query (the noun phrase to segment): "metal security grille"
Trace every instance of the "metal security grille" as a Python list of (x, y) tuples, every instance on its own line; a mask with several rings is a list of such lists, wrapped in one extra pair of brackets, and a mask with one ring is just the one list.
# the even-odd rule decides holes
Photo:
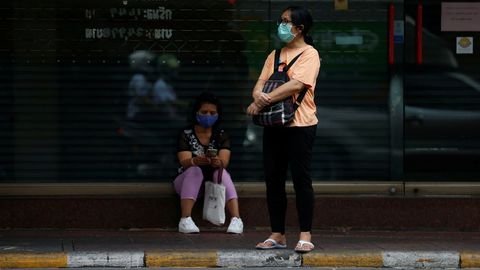
[[(0, 3), (0, 29), (6, 38), (0, 45), (1, 64), (0, 177), (2, 181), (54, 182), (103, 181), (171, 181), (176, 173), (175, 147), (177, 134), (187, 123), (191, 100), (202, 91), (209, 90), (218, 95), (224, 106), (225, 121), (223, 126), (232, 137), (232, 158), (230, 171), (236, 181), (257, 181), (263, 178), (261, 156), (262, 130), (251, 123), (244, 111), (251, 99), (251, 90), (270, 51), (281, 46), (275, 36), (277, 15), (291, 2), (265, 1), (176, 1), (126, 0), (90, 1), (19, 0)], [(349, 10), (335, 10), (331, 1), (298, 1), (311, 10), (316, 24), (311, 33), (322, 58), (322, 65), (316, 92), (319, 122), (313, 162), (313, 176), (315, 180), (389, 179), (390, 163), (386, 31), (387, 7), (385, 2), (350, 1)], [(139, 96), (132, 85), (142, 75), (151, 92)]]

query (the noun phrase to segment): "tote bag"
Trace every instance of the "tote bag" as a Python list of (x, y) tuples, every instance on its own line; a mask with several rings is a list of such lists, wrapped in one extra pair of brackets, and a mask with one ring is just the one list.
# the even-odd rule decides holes
[(215, 225), (223, 225), (225, 222), (225, 186), (221, 182), (221, 176), (223, 172), (223, 169), (219, 169), (217, 181), (205, 181), (205, 191), (203, 213), (203, 219), (208, 221)]

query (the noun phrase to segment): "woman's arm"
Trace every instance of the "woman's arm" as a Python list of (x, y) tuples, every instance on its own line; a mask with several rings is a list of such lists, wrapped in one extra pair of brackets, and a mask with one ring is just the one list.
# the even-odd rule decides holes
[(268, 105), (282, 100), (294, 94), (299, 92), (304, 89), (305, 85), (301, 82), (297, 80), (293, 79), (275, 89), (271, 93), (267, 94), (262, 92), (261, 95), (258, 99), (262, 101), (258, 102), (255, 101), (251, 103), (247, 109), (247, 115), (255, 115), (259, 113), (264, 107)]
[(186, 169), (192, 166), (204, 165), (208, 165), (211, 164), (211, 159), (207, 157), (203, 156), (199, 156), (193, 157), (191, 152), (189, 151), (182, 151), (177, 153), (177, 157), (180, 163), (184, 169)]
[(262, 94), (262, 90), (266, 81), (261, 79), (258, 79), (253, 89), (252, 93), (252, 97), (254, 100), (257, 99), (260, 94)]
[(301, 82), (297, 80), (293, 79), (291, 79), (291, 80), (278, 87), (268, 94), (271, 103), (274, 103), (282, 100), (286, 98), (302, 91), (306, 86)]
[(262, 107), (266, 106), (270, 104), (270, 97), (265, 93), (263, 93), (263, 88), (265, 84), (266, 81), (261, 79), (259, 79), (256, 84), (253, 91), (252, 96), (254, 100), (253, 103), (255, 103), (258, 107)]
[(270, 97), (266, 94), (262, 92), (264, 86), (266, 81), (264, 80), (259, 79), (256, 84), (252, 92), (253, 101), (249, 106), (247, 109), (247, 114), (251, 115), (255, 115), (256, 114), (264, 107), (270, 104)]
[(270, 104), (270, 99), (268, 95), (262, 92), (264, 86), (268, 77), (272, 74), (273, 70), (274, 54), (273, 50), (269, 55), (265, 61), (262, 71), (253, 89), (252, 93), (253, 101), (247, 109), (247, 114), (251, 115), (255, 114), (264, 107)]
[(212, 166), (217, 168), (220, 167), (226, 168), (229, 164), (230, 157), (231, 155), (231, 151), (227, 149), (220, 149), (220, 150), (217, 157), (212, 158)]
[(192, 160), (192, 153), (189, 151), (182, 151), (177, 153), (177, 157), (182, 167), (185, 169), (191, 166), (193, 166)]

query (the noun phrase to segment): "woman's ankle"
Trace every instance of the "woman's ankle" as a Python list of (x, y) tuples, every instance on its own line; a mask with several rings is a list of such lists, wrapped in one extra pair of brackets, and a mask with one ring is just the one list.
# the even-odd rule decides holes
[(284, 242), (286, 239), (285, 234), (273, 232), (273, 234), (272, 232), (269, 238), (274, 239), (274, 240)]
[(301, 240), (310, 242), (311, 240), (311, 234), (308, 230), (308, 232), (300, 232), (299, 239)]

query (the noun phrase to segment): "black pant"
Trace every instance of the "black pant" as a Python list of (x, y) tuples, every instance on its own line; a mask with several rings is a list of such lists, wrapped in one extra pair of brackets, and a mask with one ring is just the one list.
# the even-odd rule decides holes
[(311, 231), (313, 217), (314, 195), (310, 174), (312, 153), (316, 131), (316, 125), (305, 127), (270, 127), (264, 128), (263, 145), (263, 154), (268, 207), (272, 232), (285, 233), (285, 220), (287, 205), (287, 198), (285, 188), (288, 167), (290, 164), (292, 178), (296, 195), (296, 205), (301, 232)]

